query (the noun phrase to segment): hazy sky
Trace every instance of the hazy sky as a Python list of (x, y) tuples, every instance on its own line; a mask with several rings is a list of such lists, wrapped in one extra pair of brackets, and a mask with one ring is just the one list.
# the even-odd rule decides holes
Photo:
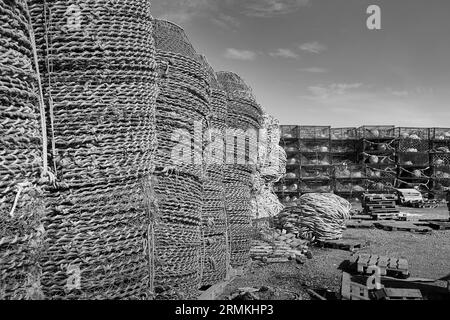
[[(181, 25), (199, 53), (204, 53), (216, 71), (227, 70), (240, 74), (253, 89), (259, 103), (284, 124), (351, 126), (378, 124), (388, 124), (400, 126), (411, 126), (450, 127), (450, 0), (195, 0), (152, 0), (154, 17), (167, 19)], [(382, 30), (367, 30), (367, 7), (372, 4), (380, 5)]]

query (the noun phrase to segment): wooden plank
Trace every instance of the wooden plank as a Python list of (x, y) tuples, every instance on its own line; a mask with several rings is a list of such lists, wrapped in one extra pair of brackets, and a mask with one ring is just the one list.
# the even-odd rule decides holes
[(378, 259), (379, 257), (376, 255), (372, 255), (368, 263), (369, 266), (377, 265)]
[(397, 269), (398, 265), (398, 259), (394, 258), (390, 258), (388, 264), (388, 268), (391, 269)]
[(413, 298), (422, 299), (423, 297), (420, 290), (416, 289), (403, 289), (389, 288), (385, 288), (386, 295), (390, 298), (405, 298), (409, 299)]
[(341, 289), (341, 295), (343, 299), (349, 300), (351, 299), (350, 288), (350, 274), (343, 272), (342, 276)]

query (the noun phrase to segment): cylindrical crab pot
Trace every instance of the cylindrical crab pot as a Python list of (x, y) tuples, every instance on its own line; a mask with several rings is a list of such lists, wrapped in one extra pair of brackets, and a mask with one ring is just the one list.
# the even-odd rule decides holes
[(207, 71), (211, 85), (210, 100), (211, 113), (209, 118), (207, 132), (205, 136), (206, 147), (204, 151), (205, 165), (205, 175), (203, 186), (202, 228), (203, 244), (203, 263), (202, 286), (212, 285), (225, 279), (229, 265), (228, 238), (227, 220), (225, 208), (225, 191), (223, 181), (223, 169), (225, 158), (225, 134), (227, 110), (227, 101), (226, 94), (218, 82), (214, 70), (208, 63), (205, 57), (200, 56)]
[(47, 297), (53, 299), (137, 299), (148, 297), (151, 282), (149, 248), (150, 217), (146, 186), (152, 169), (155, 136), (156, 66), (149, 0), (121, 1), (98, 0), (81, 2), (50, 0), (46, 1), (30, 0), (29, 5), (35, 33), (46, 106), (51, 166), (56, 177), (55, 187), (49, 190), (47, 216), (45, 222), (48, 251), (42, 258), (42, 284)]
[(38, 79), (34, 61), (31, 23), (27, 6), (25, 0), (10, 1), (0, 0), (0, 288), (0, 300), (42, 298), (40, 283), (40, 272), (38, 258), (43, 248), (43, 234), (42, 221), (44, 214), (44, 205), (39, 181), (43, 166), (42, 141), (38, 92)]
[(251, 203), (252, 174), (255, 170), (258, 156), (257, 142), (258, 136), (258, 130), (262, 124), (262, 111), (254, 98), (250, 87), (236, 74), (229, 72), (218, 72), (217, 77), (219, 82), (227, 93), (227, 102), (228, 112), (227, 116), (226, 161), (224, 172), (224, 179), (226, 198), (226, 208), (229, 232), (229, 240), (231, 256), (231, 266), (238, 267), (245, 265), (249, 260), (249, 252), (251, 244), (251, 212), (252, 208)]
[(155, 160), (156, 168), (155, 175), (158, 181), (156, 187), (156, 196), (158, 200), (157, 221), (155, 225), (155, 288), (158, 299), (192, 298), (197, 294), (201, 284), (202, 266), (202, 242), (201, 229), (203, 196), (202, 198), (203, 175), (203, 135), (209, 110), (209, 95), (210, 85), (206, 70), (181, 27), (166, 21), (154, 20), (154, 36), (157, 53), (159, 77), (158, 83), (160, 90), (157, 100), (156, 115), (158, 149)]

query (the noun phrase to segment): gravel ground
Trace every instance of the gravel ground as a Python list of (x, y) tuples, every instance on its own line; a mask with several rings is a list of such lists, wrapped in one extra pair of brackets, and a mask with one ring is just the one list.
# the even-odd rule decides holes
[[(295, 263), (273, 264), (264, 264), (254, 261), (245, 275), (237, 278), (227, 286), (220, 299), (226, 299), (239, 288), (246, 287), (259, 288), (263, 286), (272, 288), (271, 294), (265, 294), (262, 298), (272, 300), (285, 300), (290, 299), (309, 300), (311, 296), (306, 292), (307, 288), (318, 290), (325, 289), (335, 292), (339, 292), (342, 272), (339, 268), (342, 263), (351, 257), (351, 253), (346, 251), (331, 249), (324, 249), (312, 247), (313, 259), (307, 260), (303, 266)], [(430, 235), (424, 235), (407, 232), (392, 232), (375, 229), (347, 229), (344, 237), (358, 239), (368, 243), (368, 246), (359, 252), (376, 254), (408, 259), (411, 275), (417, 277), (436, 279), (446, 276), (450, 273), (450, 231), (435, 231)], [(419, 215), (419, 219), (427, 219), (448, 218), (446, 207), (436, 209), (415, 209), (403, 208), (402, 211)]]

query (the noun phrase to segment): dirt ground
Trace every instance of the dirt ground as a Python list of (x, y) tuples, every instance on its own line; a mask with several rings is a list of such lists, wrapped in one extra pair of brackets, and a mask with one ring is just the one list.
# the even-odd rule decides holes
[[(342, 272), (339, 268), (343, 262), (351, 257), (351, 252), (333, 249), (325, 249), (310, 247), (314, 257), (303, 265), (295, 263), (265, 264), (258, 262), (253, 262), (244, 276), (239, 277), (229, 284), (219, 299), (226, 299), (239, 288), (248, 287), (260, 288), (264, 286), (271, 288), (271, 294), (262, 298), (271, 300), (289, 300), (293, 299), (304, 300), (312, 299), (306, 289), (321, 290), (329, 290), (333, 292), (339, 292)], [(344, 234), (346, 238), (358, 239), (366, 242), (368, 246), (358, 252), (369, 253), (408, 259), (412, 276), (433, 279), (438, 279), (450, 274), (450, 230), (444, 231), (435, 231), (430, 235), (425, 235), (407, 232), (395, 232), (376, 229), (347, 229)], [(449, 217), (447, 206), (436, 209), (419, 209), (401, 208), (401, 211), (416, 215), (415, 218), (424, 219), (444, 219)], [(445, 285), (444, 281), (437, 284)]]

